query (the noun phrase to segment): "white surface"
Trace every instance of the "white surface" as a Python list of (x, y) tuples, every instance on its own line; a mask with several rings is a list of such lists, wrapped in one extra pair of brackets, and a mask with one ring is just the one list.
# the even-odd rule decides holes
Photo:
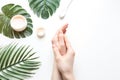
[[(47, 20), (44, 20), (36, 17), (32, 12), (29, 7), (27, 3), (27, 0), (0, 0), (0, 7), (10, 2), (22, 5), (32, 16), (33, 21), (34, 25), (34, 31), (33, 35), (27, 38), (18, 40), (14, 40), (1, 36), (0, 39), (1, 45), (3, 45), (3, 43), (14, 41), (18, 41), (20, 43), (26, 44), (30, 44), (37, 52), (38, 50), (38, 55), (40, 56), (40, 60), (42, 64), (40, 68), (33, 78), (29, 79), (30, 80), (50, 80), (51, 76), (53, 60), (53, 57), (51, 45), (51, 39), (52, 37), (60, 26), (67, 22), (69, 23), (69, 26), (67, 34), (70, 41), (76, 53), (75, 60), (74, 69), (76, 80), (120, 80), (120, 29), (120, 0), (74, 0), (70, 7), (64, 20), (60, 20), (59, 18), (59, 14), (62, 10), (65, 5), (65, 1), (68, 1), (66, 0), (61, 0), (61, 4), (59, 8), (56, 13), (52, 17)], [(36, 31), (37, 27), (41, 27), (41, 26), (45, 28), (46, 32), (46, 36), (42, 39), (37, 38), (36, 33)]]

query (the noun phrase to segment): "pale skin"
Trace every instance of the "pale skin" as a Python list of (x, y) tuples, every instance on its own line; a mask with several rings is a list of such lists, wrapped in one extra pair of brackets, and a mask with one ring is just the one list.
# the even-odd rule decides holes
[(58, 30), (52, 40), (52, 45), (54, 56), (54, 63), (52, 75), (52, 80), (75, 80), (73, 70), (73, 66), (75, 53), (70, 43), (65, 34), (66, 33), (66, 29), (68, 26), (68, 24), (65, 25), (59, 29)]

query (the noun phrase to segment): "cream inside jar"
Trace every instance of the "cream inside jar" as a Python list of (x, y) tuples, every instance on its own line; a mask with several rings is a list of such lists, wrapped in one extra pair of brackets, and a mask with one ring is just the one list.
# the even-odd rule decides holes
[(10, 21), (11, 26), (15, 31), (20, 32), (26, 29), (27, 25), (27, 21), (25, 17), (21, 15), (15, 15), (15, 17), (14, 15)]

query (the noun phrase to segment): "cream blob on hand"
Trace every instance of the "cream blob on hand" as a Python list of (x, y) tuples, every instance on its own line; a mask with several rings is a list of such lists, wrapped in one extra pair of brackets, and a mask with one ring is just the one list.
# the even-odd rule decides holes
[(15, 15), (15, 17), (14, 15), (10, 21), (11, 26), (15, 31), (20, 32), (26, 29), (27, 25), (27, 21), (25, 17), (21, 15)]

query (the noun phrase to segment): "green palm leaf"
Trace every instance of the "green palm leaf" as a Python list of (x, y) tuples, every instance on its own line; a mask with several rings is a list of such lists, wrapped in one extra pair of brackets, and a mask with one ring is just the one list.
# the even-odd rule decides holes
[(40, 16), (44, 19), (50, 18), (48, 17), (53, 15), (53, 14), (59, 6), (60, 0), (28, 0), (29, 4), (29, 5), (35, 14), (37, 14), (38, 17), (40, 17)]
[[(0, 33), (4, 33), (2, 34), (10, 38), (24, 38), (31, 35), (33, 31), (32, 30), (33, 24), (32, 26), (32, 21), (29, 14), (28, 14), (26, 10), (21, 7), (21, 6), (13, 4), (8, 4), (2, 7), (2, 12), (4, 13), (0, 13)], [(26, 17), (27, 23), (27, 27), (24, 31), (20, 32), (18, 32), (14, 31), (11, 27), (10, 22), (11, 18), (15, 15), (24, 15), (22, 16)]]
[(37, 61), (37, 58), (39, 58), (34, 56), (35, 52), (33, 52), (33, 50), (28, 46), (17, 46), (17, 44), (10, 44), (2, 48), (0, 48), (0, 80), (22, 80), (26, 78), (31, 77), (32, 74), (34, 74), (34, 70), (39, 69), (40, 62)]

